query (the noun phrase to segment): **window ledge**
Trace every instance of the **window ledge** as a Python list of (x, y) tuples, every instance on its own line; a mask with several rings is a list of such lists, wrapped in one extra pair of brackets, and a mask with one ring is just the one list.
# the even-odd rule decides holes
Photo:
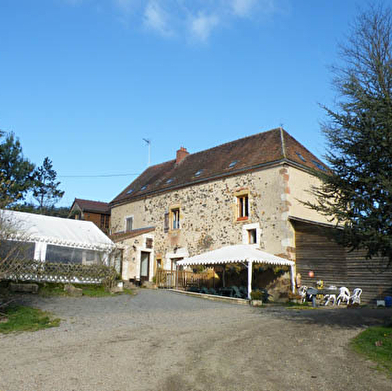
[(243, 217), (239, 217), (238, 216), (237, 221), (244, 221), (249, 220), (249, 217), (247, 216)]

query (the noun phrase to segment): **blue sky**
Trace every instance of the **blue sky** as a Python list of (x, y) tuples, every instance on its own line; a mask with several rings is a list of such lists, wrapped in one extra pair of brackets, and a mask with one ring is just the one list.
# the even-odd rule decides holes
[(151, 139), (151, 162), (155, 164), (174, 158), (177, 149), (182, 145), (192, 153), (282, 125), (293, 136), (319, 157), (325, 152), (325, 143), (320, 130), (320, 121), (326, 118), (318, 103), (333, 105), (335, 95), (331, 87), (331, 74), (327, 66), (337, 62), (337, 42), (343, 41), (360, 6), (367, 6), (364, 1), (338, 0), (24, 0), (0, 0), (0, 129), (15, 132), (22, 144), (25, 157), (39, 165), (47, 155), (52, 160), (66, 193), (60, 205), (70, 205), (75, 197), (105, 201), (110, 201), (136, 176), (93, 177), (100, 175), (138, 174), (147, 167), (148, 151), (143, 138)]

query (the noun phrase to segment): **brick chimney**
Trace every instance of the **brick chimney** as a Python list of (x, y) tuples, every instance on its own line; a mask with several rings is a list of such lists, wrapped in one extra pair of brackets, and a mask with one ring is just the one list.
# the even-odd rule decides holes
[(189, 153), (186, 148), (182, 147), (178, 150), (177, 149), (176, 158), (176, 164), (179, 164)]

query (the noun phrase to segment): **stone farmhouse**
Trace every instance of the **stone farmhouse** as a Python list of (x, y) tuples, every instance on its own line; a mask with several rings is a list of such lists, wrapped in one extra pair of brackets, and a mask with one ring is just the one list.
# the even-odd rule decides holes
[(173, 270), (178, 260), (232, 244), (253, 244), (270, 253), (296, 261), (296, 225), (310, 227), (327, 225), (329, 221), (315, 211), (305, 207), (300, 201), (312, 200), (313, 196), (308, 190), (319, 181), (314, 175), (314, 170), (327, 170), (326, 166), (316, 157), (282, 128), (278, 128), (237, 140), (206, 150), (192, 154), (182, 147), (177, 151), (175, 159), (148, 168), (116, 197), (111, 202), (111, 224), (112, 240), (124, 247), (123, 262), (123, 279), (138, 281), (152, 280), (157, 268)]

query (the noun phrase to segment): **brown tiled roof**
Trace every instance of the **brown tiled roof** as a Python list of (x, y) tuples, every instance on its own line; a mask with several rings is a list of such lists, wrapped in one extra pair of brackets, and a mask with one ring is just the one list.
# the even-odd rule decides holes
[(78, 204), (78, 205), (83, 212), (89, 212), (105, 214), (110, 214), (110, 207), (109, 203), (108, 203), (97, 201), (88, 200), (80, 199), (75, 198), (73, 205), (74, 203)]
[[(243, 171), (254, 169), (279, 162), (285, 161), (293, 163), (306, 169), (328, 169), (323, 163), (283, 129), (279, 128), (257, 134), (220, 145), (210, 149), (188, 155), (177, 165), (175, 159), (148, 168), (116, 197), (110, 202), (112, 206), (120, 203), (150, 194), (209, 180), (223, 176), (237, 174)], [(230, 167), (231, 162), (237, 162), (234, 166)]]
[(155, 230), (155, 227), (144, 227), (146, 228), (142, 228), (133, 230), (126, 232), (121, 232), (110, 235), (110, 239), (114, 242), (117, 242), (123, 240), (129, 239), (146, 233), (151, 232)]

